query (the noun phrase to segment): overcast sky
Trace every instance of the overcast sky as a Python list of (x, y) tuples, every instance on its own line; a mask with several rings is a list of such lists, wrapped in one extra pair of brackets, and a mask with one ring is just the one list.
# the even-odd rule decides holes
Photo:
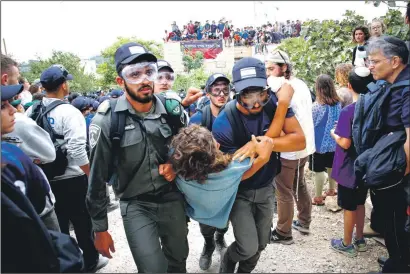
[[(5, 38), (6, 42), (7, 52), (20, 62), (34, 59), (37, 54), (44, 58), (48, 57), (53, 49), (72, 52), (83, 58), (87, 58), (100, 54), (101, 50), (113, 43), (118, 36), (136, 36), (143, 39), (151, 39), (159, 41), (163, 38), (165, 29), (170, 29), (170, 24), (175, 20), (180, 27), (190, 20), (197, 20), (203, 22), (207, 20), (218, 20), (223, 17), (231, 21), (234, 26), (242, 27), (249, 24), (264, 22), (264, 18), (271, 22), (275, 21), (317, 19), (340, 19), (346, 9), (354, 10), (369, 20), (382, 15), (387, 11), (387, 6), (383, 4), (377, 8), (370, 4), (366, 4), (362, 1), (286, 1), (266, 2), (254, 5), (254, 1), (241, 2), (237, 1), (227, 2), (216, 1), (212, 2), (199, 1), (169, 2), (145, 2), (117, 1), (107, 2), (79, 1), (75, 2), (61, 1), (31, 1), (23, 2), (1, 1), (1, 38)], [(259, 21), (255, 22), (255, 10)], [(1, 47), (4, 53), (3, 41)]]

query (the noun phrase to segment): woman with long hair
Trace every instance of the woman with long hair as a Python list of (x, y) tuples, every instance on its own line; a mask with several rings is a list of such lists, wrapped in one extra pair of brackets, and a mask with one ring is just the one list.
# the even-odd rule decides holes
[[(316, 100), (313, 105), (312, 109), (315, 134), (315, 138), (316, 152), (310, 156), (309, 165), (309, 169), (314, 172), (315, 190), (315, 196), (312, 201), (312, 204), (317, 205), (324, 205), (323, 200), (326, 196), (334, 196), (337, 194), (335, 181), (331, 177), (334, 154), (336, 147), (335, 140), (331, 137), (330, 132), (338, 120), (341, 110), (341, 100), (337, 94), (333, 80), (329, 75), (323, 74), (316, 79)], [(329, 186), (328, 190), (322, 196), (323, 186), (326, 179), (325, 172), (328, 174)]]
[(170, 160), (177, 175), (176, 182), (178, 187), (184, 195), (187, 203), (186, 208), (187, 215), (191, 218), (203, 224), (219, 228), (224, 228), (227, 226), (229, 215), (233, 205), (240, 182), (252, 176), (269, 161), (273, 147), (273, 142), (271, 138), (267, 137), (258, 137), (259, 141), (252, 135), (252, 140), (256, 146), (257, 159), (247, 159), (242, 162), (236, 160), (232, 160), (232, 155), (225, 154), (219, 150), (219, 145), (215, 140), (209, 130), (198, 125), (191, 125), (180, 130), (179, 134), (174, 137), (170, 145)]

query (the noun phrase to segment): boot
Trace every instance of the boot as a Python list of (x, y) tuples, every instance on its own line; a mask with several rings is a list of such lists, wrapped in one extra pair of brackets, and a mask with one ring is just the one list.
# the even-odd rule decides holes
[(215, 234), (215, 240), (216, 246), (219, 252), (220, 252), (228, 247), (227, 246), (227, 245), (224, 238), (224, 234), (220, 233), (217, 231)]
[(220, 266), (219, 273), (234, 273), (236, 265), (236, 262), (232, 261), (232, 260), (229, 255), (228, 250), (229, 249), (224, 249), (221, 254)]
[(215, 241), (212, 236), (211, 238), (205, 238), (205, 241), (202, 253), (200, 257), (199, 264), (200, 268), (203, 270), (208, 270), (212, 263), (212, 255), (215, 249)]

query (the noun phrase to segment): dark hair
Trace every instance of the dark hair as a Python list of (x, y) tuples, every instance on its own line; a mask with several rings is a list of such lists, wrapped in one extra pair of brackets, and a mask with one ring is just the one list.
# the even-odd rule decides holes
[(23, 84), (28, 81), (27, 80), (27, 79), (22, 76), (21, 75), (18, 79), (19, 84)]
[(33, 94), (34, 94), (40, 91), (40, 86), (38, 85), (30, 85), (29, 90), (30, 93)]
[(1, 54), (1, 72), (4, 73), (8, 73), (10, 68), (10, 67), (15, 66), (17, 67), (18, 65), (18, 63), (8, 56), (3, 54)]
[(46, 96), (42, 93), (36, 93), (32, 95), (34, 96), (32, 98), (33, 102), (35, 100), (40, 100), (40, 101)]
[(70, 93), (68, 97), (68, 99), (69, 103), (70, 103), (79, 96), (80, 96), (80, 94), (76, 92), (72, 92), (74, 93)]
[(328, 105), (333, 106), (340, 102), (340, 99), (336, 91), (334, 82), (332, 78), (328, 75), (327, 74), (323, 74), (318, 76), (315, 86), (316, 90), (316, 100), (319, 104), (324, 105)]
[(410, 19), (410, 0), (407, 4), (406, 16), (408, 19), (409, 21)]
[(207, 179), (208, 174), (222, 171), (229, 165), (232, 159), (231, 155), (222, 153), (217, 147), (210, 131), (202, 126), (196, 125), (192, 125), (181, 129), (179, 133), (173, 138), (170, 147), (173, 152), (169, 159), (177, 175), (181, 176), (186, 180), (195, 180), (202, 184)]
[(278, 66), (282, 68), (285, 64), (287, 66), (286, 71), (285, 70), (284, 75), (285, 79), (289, 80), (292, 74), (293, 68), (292, 64), (288, 63), (284, 64), (286, 63), (276, 63)]
[(370, 33), (368, 28), (364, 26), (359, 26), (355, 28), (352, 33), (352, 42), (355, 43), (356, 43), (355, 37), (355, 33), (357, 30), (361, 30), (364, 33), (365, 37), (364, 41), (367, 41), (370, 37)]
[(364, 94), (368, 92), (367, 85), (369, 84), (374, 80), (372, 74), (367, 75), (369, 76), (363, 77), (362, 77), (357, 74), (356, 74), (355, 70), (353, 70), (349, 73), (348, 80), (354, 92), (360, 94)]

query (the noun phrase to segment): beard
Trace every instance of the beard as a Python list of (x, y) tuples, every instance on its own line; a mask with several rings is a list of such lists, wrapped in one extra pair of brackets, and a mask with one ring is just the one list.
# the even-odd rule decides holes
[[(137, 92), (132, 92), (134, 91), (130, 90), (126, 83), (124, 83), (125, 89), (127, 93), (133, 100), (142, 104), (146, 104), (151, 102), (153, 99), (153, 91), (151, 86), (147, 85), (141, 86), (138, 90)], [(147, 87), (151, 88), (152, 94), (139, 96), (138, 93), (138, 91), (144, 88), (148, 88)]]

